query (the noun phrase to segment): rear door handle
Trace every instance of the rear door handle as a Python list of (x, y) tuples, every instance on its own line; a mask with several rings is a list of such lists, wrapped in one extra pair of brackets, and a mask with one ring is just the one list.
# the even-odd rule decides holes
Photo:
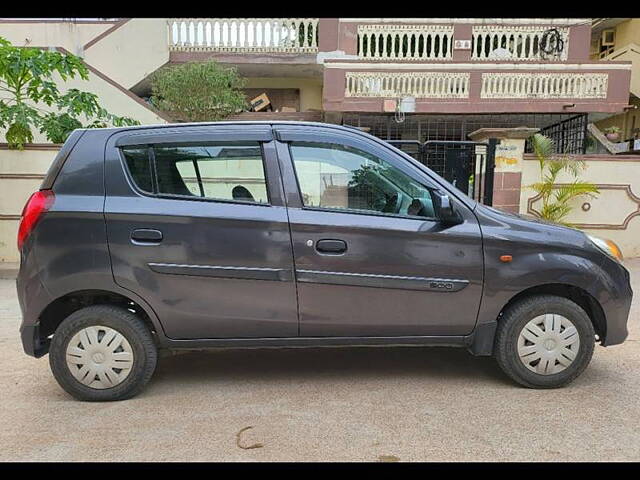
[(158, 230), (154, 229), (136, 229), (131, 232), (131, 239), (133, 243), (142, 244), (158, 244), (162, 241), (163, 237), (162, 232)]
[(316, 242), (316, 250), (321, 253), (335, 254), (339, 254), (343, 253), (347, 251), (347, 243), (341, 240), (331, 239), (324, 239)]

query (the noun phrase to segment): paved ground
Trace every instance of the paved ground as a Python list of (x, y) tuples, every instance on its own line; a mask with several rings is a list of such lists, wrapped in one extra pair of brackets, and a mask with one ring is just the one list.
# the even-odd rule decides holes
[[(635, 298), (630, 323), (631, 338), (623, 345), (609, 348), (597, 347), (591, 366), (576, 382), (562, 390), (538, 391), (519, 388), (507, 381), (491, 358), (474, 358), (462, 350), (438, 348), (267, 350), (192, 353), (163, 358), (147, 390), (135, 399), (117, 403), (95, 404), (76, 402), (59, 388), (50, 373), (47, 358), (37, 360), (23, 355), (18, 335), (19, 315), (13, 280), (0, 280), (0, 460), (99, 461), (205, 460), (216, 461), (445, 461), (452, 460), (567, 461), (640, 460), (640, 303)], [(627, 262), (633, 272), (634, 290), (640, 293), (640, 259)]]

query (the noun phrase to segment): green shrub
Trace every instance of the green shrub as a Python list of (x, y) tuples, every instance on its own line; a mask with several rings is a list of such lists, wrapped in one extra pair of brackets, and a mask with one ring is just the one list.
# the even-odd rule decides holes
[(245, 83), (234, 68), (222, 66), (213, 60), (204, 62), (192, 62), (179, 65), (166, 67), (153, 74), (151, 78), (152, 86), (152, 94), (151, 101), (154, 106), (164, 111), (177, 121), (215, 121), (220, 120), (246, 107), (246, 99), (242, 89)]

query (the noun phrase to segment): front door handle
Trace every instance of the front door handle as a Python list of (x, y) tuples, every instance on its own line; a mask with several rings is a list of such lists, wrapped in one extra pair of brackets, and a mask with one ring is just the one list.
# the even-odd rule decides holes
[(136, 229), (131, 232), (131, 239), (133, 243), (140, 244), (158, 244), (162, 241), (163, 237), (162, 232), (156, 229)]
[(347, 243), (341, 240), (329, 239), (324, 239), (316, 242), (316, 250), (321, 253), (336, 254), (341, 254), (347, 251)]

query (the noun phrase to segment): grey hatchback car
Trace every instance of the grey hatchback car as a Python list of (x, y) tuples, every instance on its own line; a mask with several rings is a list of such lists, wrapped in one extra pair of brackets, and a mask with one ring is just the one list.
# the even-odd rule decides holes
[(516, 382), (530, 388), (553, 388), (568, 384), (584, 370), (591, 359), (596, 341), (605, 346), (623, 343), (632, 295), (629, 276), (616, 245), (573, 229), (508, 214), (477, 203), (410, 156), (379, 139), (354, 129), (318, 123), (280, 122), (222, 122), (214, 123), (75, 130), (60, 150), (40, 188), (25, 205), (18, 235), (21, 261), (17, 287), (23, 320), (20, 330), (25, 353), (39, 358), (49, 352), (51, 370), (62, 388), (80, 400), (101, 401), (126, 399), (140, 392), (154, 373), (159, 349), (400, 345), (465, 347), (475, 355), (494, 355), (503, 371)]

